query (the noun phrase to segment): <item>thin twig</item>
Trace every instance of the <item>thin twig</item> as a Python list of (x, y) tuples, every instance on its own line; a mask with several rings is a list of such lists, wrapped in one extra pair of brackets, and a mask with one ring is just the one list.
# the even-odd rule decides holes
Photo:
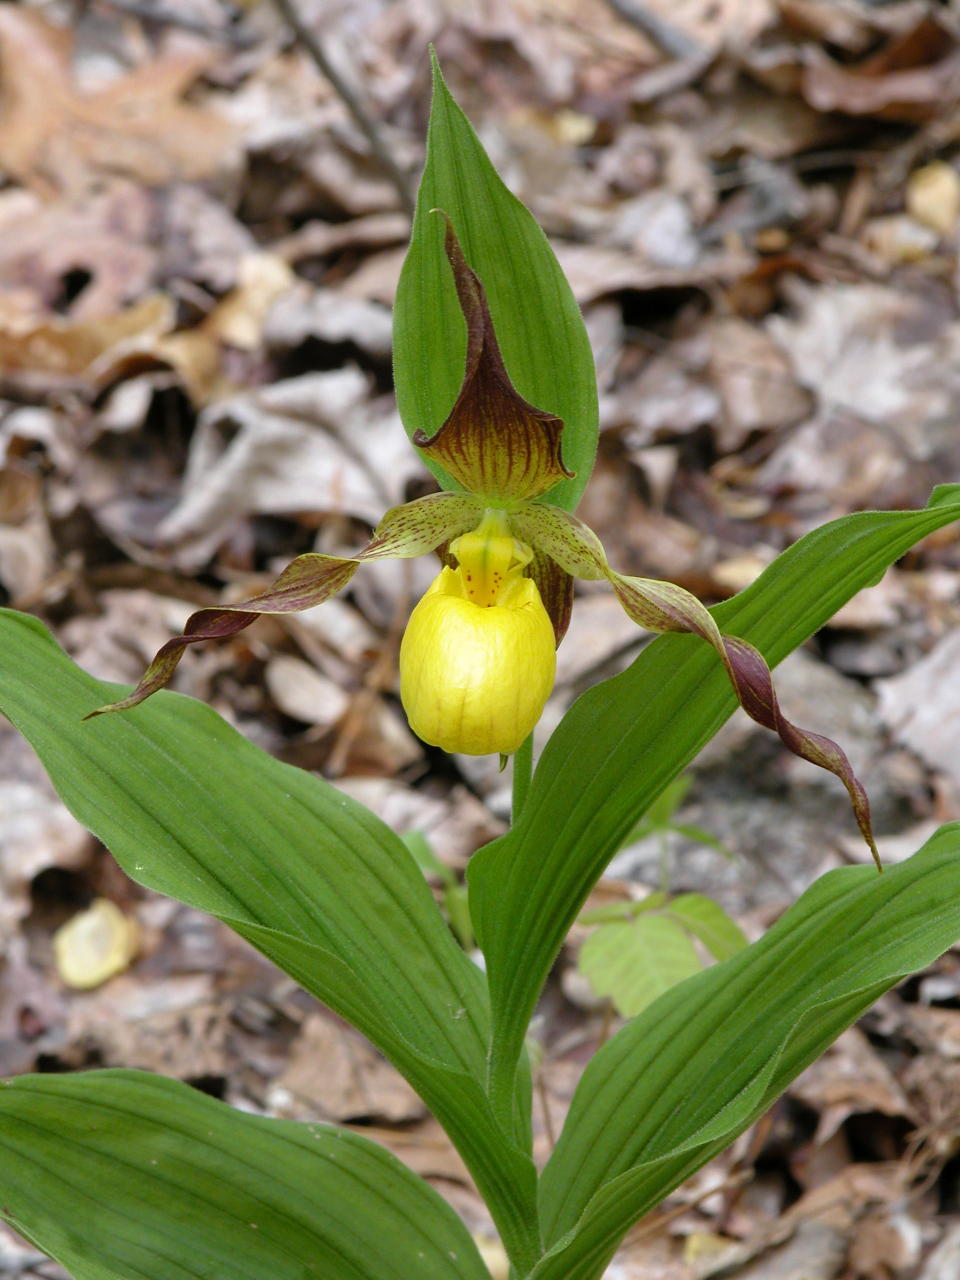
[(705, 51), (697, 41), (674, 25), (651, 11), (638, 0), (608, 0), (609, 6), (626, 22), (637, 29), (663, 52), (678, 61), (690, 61), (705, 57)]
[(353, 90), (332, 64), (317, 37), (304, 23), (292, 0), (272, 0), (275, 6), (301, 45), (341, 99), (367, 140), (376, 159), (396, 189), (404, 211), (412, 218), (415, 206), (407, 175), (400, 169), (383, 140), (377, 124)]

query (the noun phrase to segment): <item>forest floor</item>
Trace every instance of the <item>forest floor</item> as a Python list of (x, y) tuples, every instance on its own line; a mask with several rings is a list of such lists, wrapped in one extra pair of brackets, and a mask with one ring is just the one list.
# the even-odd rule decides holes
[[(749, 584), (778, 552), (821, 523), (860, 509), (923, 506), (936, 482), (960, 479), (960, 15), (956, 5), (914, 0), (495, 0), (294, 0), (306, 29), (364, 104), (400, 175), (391, 179), (282, 5), (196, 0), (0, 3), (0, 584), (5, 603), (40, 615), (75, 659), (100, 678), (130, 682), (193, 608), (251, 594), (297, 552), (356, 550), (385, 507), (429, 491), (430, 481), (407, 442), (391, 396), (391, 310), (429, 114), (429, 42), (500, 172), (548, 231), (584, 312), (598, 364), (602, 431), (598, 463), (581, 508), (620, 571), (673, 579), (712, 604)], [(409, 1088), (362, 1039), (216, 922), (135, 886), (60, 804), (26, 744), (0, 726), (0, 1075), (117, 1064), (167, 1072), (252, 1111), (360, 1126), (438, 1186), (497, 1257), (489, 1220), (455, 1152)], [(954, 1280), (960, 1273), (960, 960), (955, 952), (884, 998), (756, 1127), (637, 1228), (609, 1270), (610, 1280)], [(323, 775), (429, 846), (459, 877), (472, 851), (505, 828), (510, 780), (491, 759), (447, 758), (412, 737), (397, 700), (395, 653), (405, 614), (436, 571), (428, 559), (369, 567), (342, 597), (302, 615), (268, 621), (184, 658), (174, 687), (205, 700), (268, 752)], [(841, 741), (871, 795), (882, 856), (897, 861), (960, 808), (960, 531), (951, 527), (916, 549), (777, 670), (778, 689), (790, 718)], [(694, 765), (667, 826), (622, 849), (590, 905), (634, 898), (660, 886), (709, 894), (754, 938), (823, 870), (865, 858), (842, 788), (737, 714)], [(545, 1157), (586, 1060), (618, 1020), (576, 966), (587, 926), (576, 926), (538, 1016), (537, 1146)], [(595, 583), (581, 590), (541, 733), (585, 687), (627, 665), (647, 639)], [(84, 991), (55, 960), (54, 933), (79, 912), (105, 898), (136, 924), (138, 944), (123, 971)], [(10, 1233), (1, 1234), (0, 1278), (63, 1275)], [(696, 843), (672, 826), (700, 827), (715, 843)]]

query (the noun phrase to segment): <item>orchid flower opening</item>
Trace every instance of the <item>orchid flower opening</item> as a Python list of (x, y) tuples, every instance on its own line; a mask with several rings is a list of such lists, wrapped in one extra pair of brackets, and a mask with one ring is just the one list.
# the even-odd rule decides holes
[(460, 391), (447, 419), (433, 436), (414, 433), (416, 447), (445, 470), (460, 489), (433, 494), (387, 511), (366, 547), (351, 558), (308, 553), (293, 560), (269, 589), (234, 606), (203, 609), (192, 615), (182, 633), (162, 646), (132, 694), (91, 714), (131, 709), (169, 682), (186, 647), (236, 633), (265, 613), (279, 614), (314, 607), (346, 587), (362, 562), (384, 558), (408, 558), (438, 550), (445, 566), (412, 613), (400, 651), (401, 698), (412, 727), (426, 742), (452, 752), (510, 755), (520, 747), (537, 723), (555, 680), (555, 653), (569, 622), (575, 578), (609, 581), (626, 613), (640, 626), (654, 632), (690, 632), (715, 648), (742, 707), (756, 722), (775, 731), (791, 752), (837, 775), (848, 791), (858, 825), (879, 867), (866, 794), (842, 749), (830, 739), (795, 726), (781, 713), (766, 660), (744, 640), (721, 634), (710, 612), (693, 595), (672, 583), (619, 574), (610, 567), (598, 536), (574, 515), (544, 500), (555, 485), (571, 475), (562, 462), (562, 419), (527, 402), (514, 388), (501, 355), (483, 286), (465, 258), (452, 223), (446, 218), (445, 248), (467, 332), (466, 367)]

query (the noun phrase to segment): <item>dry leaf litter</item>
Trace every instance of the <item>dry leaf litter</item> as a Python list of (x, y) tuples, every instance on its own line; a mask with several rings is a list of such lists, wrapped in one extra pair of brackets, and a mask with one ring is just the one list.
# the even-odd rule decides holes
[[(922, 505), (935, 482), (960, 478), (960, 23), (954, 6), (918, 0), (648, 0), (502, 0), (480, 7), (421, 0), (300, 0), (300, 13), (365, 101), (401, 171), (416, 175), (429, 105), (428, 41), (501, 172), (546, 227), (585, 313), (600, 376), (602, 437), (584, 511), (623, 571), (668, 577), (714, 601), (747, 586), (782, 548), (822, 522), (862, 508)], [(296, 552), (354, 550), (384, 507), (428, 491), (431, 483), (406, 445), (390, 391), (390, 309), (409, 226), (398, 194), (344, 105), (267, 1), (230, 8), (204, 0), (175, 0), (156, 21), (120, 5), (0, 4), (0, 586), (5, 602), (43, 617), (76, 659), (100, 677), (128, 681), (193, 608), (249, 595)], [(135, 887), (63, 809), (26, 745), (0, 729), (0, 1073), (121, 1065), (164, 1071), (252, 1111), (360, 1126), (445, 1193), (475, 1232), (494, 1274), (506, 1274), (488, 1217), (451, 1145), (403, 1081), (361, 1038), (214, 921)], [(960, 1272), (960, 958), (955, 953), (885, 997), (755, 1127), (635, 1229), (608, 1270), (609, 1280), (953, 1280)], [(327, 777), (404, 832), (420, 832), (458, 876), (475, 848), (503, 830), (510, 798), (495, 761), (441, 758), (410, 735), (396, 699), (395, 653), (407, 611), (433, 573), (427, 562), (372, 567), (343, 598), (189, 655), (177, 679), (269, 752)], [(960, 816), (960, 536), (951, 528), (930, 539), (847, 607), (778, 673), (788, 713), (844, 742), (872, 795), (884, 857), (906, 857), (939, 822)], [(733, 857), (673, 833), (667, 849), (671, 889), (711, 893), (755, 938), (817, 874), (862, 856), (837, 788), (736, 715), (696, 763), (676, 820), (709, 831)], [(537, 1156), (545, 1159), (586, 1060), (617, 1021), (576, 974), (577, 927), (538, 1014)], [(645, 641), (610, 598), (584, 586), (540, 735), (544, 739), (578, 692), (629, 663)], [(664, 845), (649, 836), (621, 850), (590, 906), (630, 901), (658, 886)], [(0, 1276), (51, 1280), (63, 1273), (7, 1231), (0, 1233)]]

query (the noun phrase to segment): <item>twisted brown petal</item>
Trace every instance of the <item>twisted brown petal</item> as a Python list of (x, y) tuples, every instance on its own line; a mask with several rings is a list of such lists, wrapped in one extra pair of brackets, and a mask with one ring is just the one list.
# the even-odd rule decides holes
[(354, 557), (345, 559), (311, 552), (297, 557), (283, 571), (270, 588), (235, 605), (203, 609), (190, 616), (182, 634), (166, 642), (155, 656), (134, 691), (127, 697), (91, 712), (86, 718), (134, 707), (168, 684), (187, 646), (236, 634), (263, 614), (281, 614), (299, 611), (321, 604), (346, 586), (362, 561), (386, 558), (411, 558), (432, 550), (474, 526), (482, 511), (476, 500), (467, 495), (436, 493), (388, 511), (374, 532), (373, 540)]
[(760, 652), (746, 641), (721, 634), (709, 612), (696, 598), (673, 584), (618, 575), (611, 572), (610, 579), (628, 615), (645, 628), (655, 631), (686, 631), (699, 635), (716, 649), (723, 662), (742, 707), (754, 721), (776, 732), (787, 748), (796, 755), (831, 772), (842, 781), (848, 793), (859, 828), (880, 871), (882, 867), (873, 835), (868, 798), (843, 749), (828, 737), (802, 729), (787, 719), (780, 709), (769, 667)]
[(455, 478), (465, 489), (490, 503), (524, 501), (536, 498), (572, 474), (563, 465), (560, 444), (563, 420), (528, 403), (513, 387), (502, 359), (482, 284), (465, 259), (450, 220), (446, 218), (445, 247), (467, 329), (466, 371), (459, 395), (447, 419), (431, 438), (421, 431), (414, 433), (413, 442)]
[(528, 572), (538, 587), (541, 599), (553, 626), (556, 645), (560, 644), (568, 628), (573, 604), (573, 577), (554, 560), (537, 548), (533, 548), (534, 556)]
[(707, 608), (690, 593), (672, 583), (620, 575), (609, 567), (603, 547), (596, 535), (575, 516), (543, 503), (534, 503), (510, 518), (515, 534), (555, 560), (566, 572), (588, 579), (608, 578), (626, 612), (639, 625), (653, 632), (688, 632), (700, 636), (718, 652), (742, 707), (753, 720), (776, 732), (789, 751), (835, 774), (845, 785), (861, 832), (877, 864), (882, 869), (872, 830), (868, 798), (844, 751), (829, 738), (797, 727), (783, 715), (777, 699), (770, 670), (759, 651), (742, 639), (722, 635)]

